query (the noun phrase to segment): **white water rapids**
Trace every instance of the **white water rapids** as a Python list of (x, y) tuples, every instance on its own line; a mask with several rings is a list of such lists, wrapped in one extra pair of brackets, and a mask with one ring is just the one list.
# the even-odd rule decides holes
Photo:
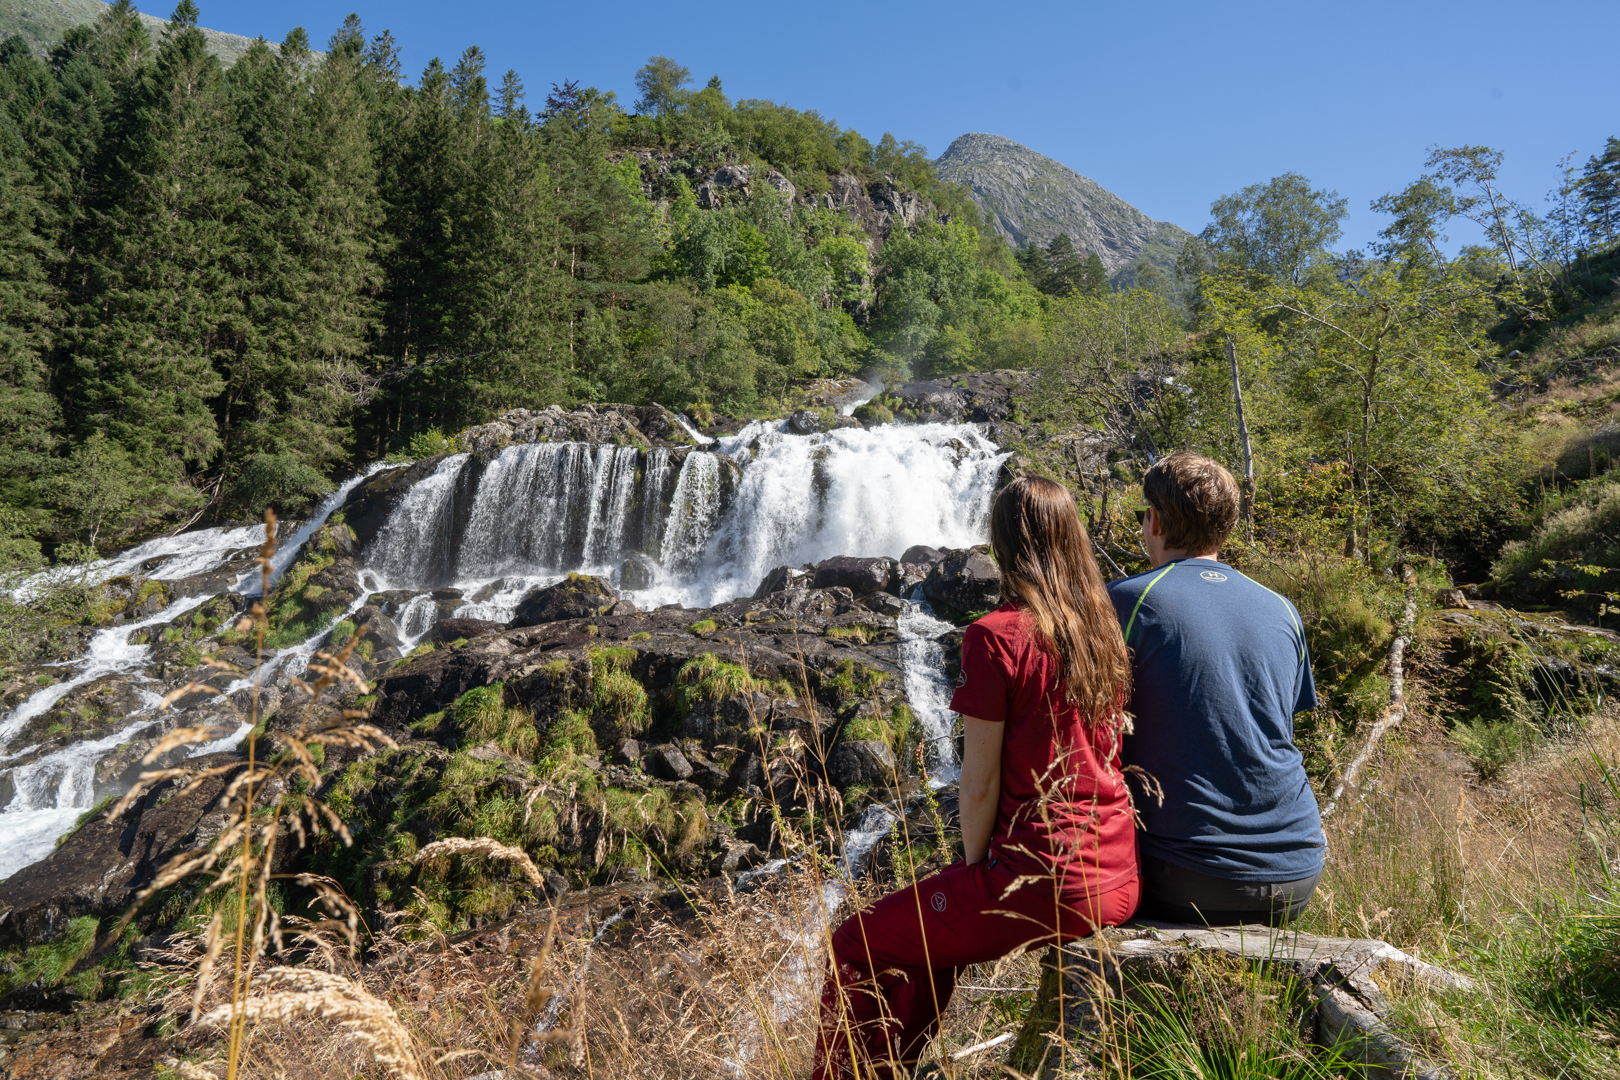
[[(106, 753), (131, 740), (158, 721), (155, 709), (161, 695), (145, 692), (143, 707), (128, 716), (122, 729), (102, 737), (71, 744), (12, 770), (13, 797), (0, 814), (0, 880), (51, 853), (58, 837), (72, 828), (78, 817), (94, 805), (94, 769)], [(212, 598), (205, 593), (171, 602), (165, 609), (140, 621), (96, 631), (82, 657), (64, 666), (74, 672), (33, 694), (0, 721), (0, 763), (32, 751), (35, 747), (11, 748), (10, 743), (27, 722), (44, 713), (74, 689), (111, 674), (136, 671), (146, 659), (150, 646), (129, 644), (134, 631), (169, 622)], [(146, 542), (88, 569), (89, 580), (100, 581), (135, 571), (160, 559), (147, 576), (171, 581), (208, 571), (263, 544), (264, 528), (260, 526), (207, 529)], [(321, 502), (311, 519), (283, 541), (272, 564), (277, 573), (292, 561), (305, 540), (340, 506), (353, 487), (383, 466), (378, 465), (350, 479)], [(257, 570), (239, 577), (236, 590), (255, 596), (262, 581)], [(246, 731), (240, 731), (195, 750), (200, 753), (233, 748)], [(31, 583), (25, 582), (19, 593), (26, 596)], [(315, 638), (293, 649), (314, 646)]]
[[(394, 617), (407, 648), (431, 629), (443, 608), (429, 590), (460, 590), (455, 616), (507, 621), (526, 592), (578, 571), (612, 578), (641, 610), (671, 604), (697, 609), (749, 595), (772, 568), (816, 562), (835, 555), (899, 557), (912, 544), (961, 548), (983, 542), (997, 473), (1004, 454), (971, 425), (888, 425), (799, 436), (778, 421), (757, 422), (697, 449), (672, 451), (576, 442), (510, 445), (483, 462), (467, 454), (450, 455), (404, 495), (364, 554), (360, 596), (345, 615), (352, 614), (373, 592), (415, 592)], [(102, 756), (156, 721), (150, 703), (130, 716), (117, 734), (69, 746), (11, 770), (15, 795), (0, 815), (0, 879), (42, 856), (93, 800), (95, 766)], [(950, 628), (910, 601), (899, 622), (900, 656), (908, 696), (927, 737), (929, 770), (936, 782), (954, 779), (956, 765), (938, 635)], [(139, 672), (149, 648), (128, 644), (132, 630), (164, 623), (209, 597), (183, 599), (141, 622), (99, 631), (63, 680), (36, 693), (0, 721), (0, 767), (34, 749), (8, 746), (16, 734), (75, 688), (112, 673)], [(139, 545), (93, 568), (98, 580), (136, 571), (169, 580), (207, 572), (261, 544), (262, 526), (196, 531)], [(274, 562), (279, 575), (307, 538), (379, 464), (343, 484), (283, 543)], [(260, 679), (309, 657), (324, 631), (268, 660)], [(257, 594), (257, 572), (241, 575), (235, 591)], [(198, 750), (228, 749), (241, 739), (238, 731)], [(640, 581), (624, 578), (634, 562), (643, 569)]]

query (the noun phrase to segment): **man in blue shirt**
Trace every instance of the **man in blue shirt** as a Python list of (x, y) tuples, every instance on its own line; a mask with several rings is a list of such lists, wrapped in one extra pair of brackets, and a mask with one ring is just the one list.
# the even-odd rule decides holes
[(1239, 516), (1240, 490), (1228, 470), (1211, 459), (1183, 451), (1160, 460), (1144, 477), (1143, 542), (1153, 568), (1108, 585), (1132, 658), (1134, 732), (1124, 740), (1123, 761), (1131, 770), (1142, 827), (1138, 838), (1143, 877), (1142, 917), (1211, 925), (1289, 921), (1304, 910), (1322, 872), (1325, 849), (1318, 807), (1293, 738), (1293, 715), (1318, 704), (1301, 620), (1292, 603), (1217, 559), (1220, 548)]

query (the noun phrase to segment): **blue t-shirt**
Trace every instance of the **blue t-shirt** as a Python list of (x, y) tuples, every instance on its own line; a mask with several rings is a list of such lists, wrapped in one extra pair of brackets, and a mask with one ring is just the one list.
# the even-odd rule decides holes
[(1201, 873), (1236, 881), (1281, 882), (1308, 877), (1322, 868), (1325, 849), (1318, 806), (1293, 737), (1293, 713), (1316, 707), (1317, 701), (1302, 623), (1292, 603), (1221, 562), (1190, 558), (1109, 583), (1108, 589), (1132, 653), (1134, 733), (1125, 738), (1122, 761), (1149, 773), (1163, 789), (1162, 806), (1134, 779), (1143, 853)]

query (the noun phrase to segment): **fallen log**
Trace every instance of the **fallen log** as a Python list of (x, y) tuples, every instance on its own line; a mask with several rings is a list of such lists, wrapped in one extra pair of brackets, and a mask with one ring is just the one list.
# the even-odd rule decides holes
[(1107, 1032), (1117, 1026), (1122, 1003), (1156, 994), (1175, 994), (1195, 972), (1194, 957), (1214, 953), (1273, 977), (1299, 980), (1314, 1004), (1305, 1020), (1317, 1045), (1332, 1049), (1342, 1060), (1359, 1064), (1369, 1080), (1452, 1080), (1451, 1071), (1428, 1060), (1388, 1026), (1390, 1004), (1380, 984), (1402, 979), (1435, 990), (1473, 991), (1473, 981), (1427, 963), (1380, 940), (1319, 937), (1283, 929), (1254, 926), (1213, 929), (1143, 923), (1131, 928), (1111, 929), (1045, 952), (1037, 999), (1009, 1055), (1008, 1064), (1028, 1076), (1055, 1077), (1070, 1050), (1084, 1057), (1107, 1051)]
[(1417, 609), (1416, 576), (1410, 566), (1403, 566), (1402, 575), (1407, 587), (1401, 620), (1387, 656), (1387, 669), (1390, 681), (1389, 705), (1367, 734), (1359, 751), (1346, 768), (1321, 813), (1324, 818), (1334, 811), (1345, 791), (1356, 786), (1360, 773), (1389, 729), (1399, 725), (1405, 718), (1407, 707), (1404, 691), (1404, 650), (1410, 642), (1414, 629)]

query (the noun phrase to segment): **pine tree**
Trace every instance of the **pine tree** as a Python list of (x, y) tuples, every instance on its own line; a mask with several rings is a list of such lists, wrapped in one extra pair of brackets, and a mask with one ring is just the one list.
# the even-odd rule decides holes
[(47, 358), (52, 342), (55, 297), (47, 272), (59, 256), (47, 239), (46, 210), (41, 204), (35, 174), (28, 164), (27, 145), (13, 115), (41, 66), (34, 62), (20, 36), (0, 44), (0, 503), (31, 508), (40, 500), (35, 485), (46, 471), (59, 435), (59, 408), (51, 390)]
[(241, 260), (237, 276), (245, 307), (219, 413), (229, 471), (237, 473), (260, 458), (301, 464), (303, 477), (331, 470), (346, 458), (350, 420), (367, 393), (365, 361), (377, 314), (375, 295), (381, 278), (374, 256), (380, 218), (361, 87), (361, 41), (358, 28), (333, 36), (327, 57), (311, 70), (308, 40), (300, 28), (288, 36), (277, 55), (260, 42), (229, 73), (236, 127), (242, 138), (246, 190), (239, 211)]
[(114, 142), (100, 157), (113, 165), (106, 188), (111, 201), (93, 209), (92, 237), (78, 269), (87, 284), (76, 310), (73, 347), (77, 428), (85, 434), (104, 429), (153, 478), (179, 479), (187, 466), (208, 464), (221, 445), (211, 403), (225, 384), (218, 369), (230, 362), (242, 312), (232, 275), (240, 257), (233, 219), (244, 189), (237, 171), (239, 152), (219, 62), (207, 52), (192, 0), (181, 0), (148, 76), (135, 80)]
[(551, 266), (570, 280), (567, 294), (551, 313), (567, 343), (572, 394), (587, 400), (601, 398), (618, 352), (618, 333), (608, 333), (603, 320), (616, 326), (627, 314), (648, 269), (653, 240), (649, 222), (607, 159), (612, 103), (597, 92), (569, 83), (554, 87), (541, 118), (544, 152), (556, 197), (558, 221), (557, 241), (550, 254)]
[(1595, 244), (1612, 244), (1620, 232), (1620, 140), (1612, 136), (1608, 139), (1603, 153), (1590, 158), (1583, 172), (1581, 188), (1587, 234)]

